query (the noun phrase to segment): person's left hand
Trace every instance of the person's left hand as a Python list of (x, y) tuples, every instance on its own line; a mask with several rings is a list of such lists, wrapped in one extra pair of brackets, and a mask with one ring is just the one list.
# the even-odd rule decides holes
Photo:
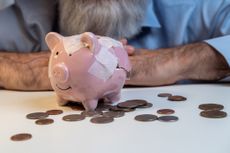
[(216, 81), (225, 77), (230, 74), (230, 70), (228, 65), (223, 56), (214, 49), (205, 43), (196, 43), (194, 44), (190, 44), (173, 48), (163, 49), (159, 49), (152, 51), (144, 49), (136, 49), (129, 58), (131, 62), (132, 66), (130, 80), (127, 80), (126, 85), (131, 85), (154, 86), (159, 86), (164, 85), (173, 84), (180, 80), (195, 80)]

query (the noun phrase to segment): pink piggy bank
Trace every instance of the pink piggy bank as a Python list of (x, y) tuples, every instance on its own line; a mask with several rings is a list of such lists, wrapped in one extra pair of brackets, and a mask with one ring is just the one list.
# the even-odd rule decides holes
[(49, 77), (53, 88), (57, 95), (59, 104), (64, 105), (69, 101), (73, 101), (82, 102), (82, 103), (86, 110), (94, 110), (97, 106), (99, 99), (104, 98), (111, 102), (117, 102), (120, 98), (120, 92), (131, 69), (131, 67), (126, 50), (125, 50), (120, 42), (108, 37), (97, 36), (92, 33), (88, 32), (78, 35), (68, 37), (64, 37), (57, 33), (51, 32), (46, 35), (46, 42), (52, 53), (50, 57), (49, 66)]

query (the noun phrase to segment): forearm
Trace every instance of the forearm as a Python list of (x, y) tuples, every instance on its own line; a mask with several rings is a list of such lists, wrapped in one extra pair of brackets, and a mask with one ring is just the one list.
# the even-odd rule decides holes
[(50, 90), (52, 89), (48, 78), (48, 64), (50, 52), (28, 53), (16, 53), (0, 52), (0, 86), (7, 89), (20, 90)]
[[(217, 51), (206, 43), (196, 43), (194, 44), (186, 45), (180, 48), (180, 49), (176, 56), (183, 61), (179, 64), (185, 65), (183, 71), (184, 80), (185, 79), (198, 80), (215, 81), (219, 80), (229, 75), (230, 73), (230, 68), (224, 57)], [(182, 60), (187, 58), (187, 61)]]
[(146, 51), (142, 54), (130, 56), (131, 64), (132, 62), (133, 68), (131, 74), (130, 80), (125, 83), (131, 85), (137, 85), (156, 86), (163, 85), (172, 84), (180, 80), (190, 79), (193, 80), (204, 80), (213, 81), (218, 80), (228, 75), (230, 71), (229, 72), (229, 67), (225, 60), (221, 55), (208, 45), (204, 43), (196, 43), (173, 48), (163, 49), (159, 49), (155, 51), (150, 52), (146, 52)]

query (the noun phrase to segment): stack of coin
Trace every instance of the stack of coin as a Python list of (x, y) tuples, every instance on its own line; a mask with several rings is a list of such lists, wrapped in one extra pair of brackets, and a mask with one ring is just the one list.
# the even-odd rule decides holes
[(177, 95), (173, 95), (170, 93), (160, 93), (159, 92), (158, 97), (165, 97), (170, 101), (176, 102), (185, 101), (187, 100), (187, 98), (183, 96)]
[(164, 115), (162, 116), (157, 117), (159, 116), (152, 114), (145, 114), (137, 115), (134, 119), (138, 121), (145, 122), (155, 121), (157, 120), (163, 122), (174, 122), (178, 120), (179, 118), (177, 116), (173, 116), (170, 114), (174, 114), (175, 111), (171, 109), (160, 109), (156, 111), (158, 112), (157, 113), (161, 115)]
[(224, 108), (224, 106), (220, 104), (212, 103), (208, 103), (204, 104), (199, 105), (199, 107), (197, 107), (203, 111), (200, 112), (200, 116), (207, 118), (223, 118), (227, 116), (227, 113), (221, 110), (225, 109)]

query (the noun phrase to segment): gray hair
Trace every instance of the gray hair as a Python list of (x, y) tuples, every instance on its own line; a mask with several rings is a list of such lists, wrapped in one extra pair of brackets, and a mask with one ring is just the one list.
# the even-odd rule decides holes
[(133, 36), (139, 32), (145, 14), (146, 6), (147, 5), (146, 0), (60, 0), (59, 8), (60, 14), (60, 20), (59, 24), (60, 32), (64, 35), (70, 35), (82, 33), (87, 31), (92, 32), (98, 35), (108, 36), (114, 38), (114, 39), (129, 38)]

